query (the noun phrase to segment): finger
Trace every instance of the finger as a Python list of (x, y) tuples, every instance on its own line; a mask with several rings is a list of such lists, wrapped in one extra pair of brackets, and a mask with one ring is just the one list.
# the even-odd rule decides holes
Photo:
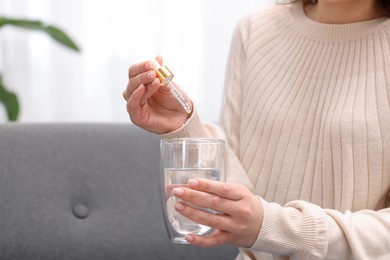
[(151, 83), (155, 79), (156, 75), (153, 69), (152, 63), (149, 61), (144, 61), (144, 62), (133, 64), (129, 69), (128, 73), (129, 81), (127, 86), (122, 95), (125, 100), (128, 100), (134, 90), (140, 86), (142, 84), (147, 85)]
[(128, 100), (129, 96), (127, 92), (127, 88), (123, 91), (122, 96), (125, 100), (126, 102)]
[(152, 64), (149, 62), (151, 61), (145, 61), (131, 65), (128, 71), (128, 77), (131, 78), (135, 77), (137, 75), (153, 69)]
[(127, 111), (131, 117), (137, 114), (139, 114), (141, 107), (140, 103), (143, 96), (145, 92), (145, 87), (146, 86), (142, 85), (136, 89), (132, 94), (128, 100), (127, 105)]
[(160, 81), (156, 78), (150, 83), (151, 84), (145, 85), (145, 92), (143, 96), (140, 101), (141, 106), (142, 105), (146, 104), (147, 100), (159, 89), (160, 85)]
[(211, 180), (203, 179), (191, 179), (188, 181), (188, 185), (190, 188), (206, 192), (217, 195), (221, 197), (226, 198), (232, 200), (238, 200), (242, 199), (245, 195), (247, 191), (245, 187), (241, 185)]
[(127, 102), (130, 97), (132, 93), (130, 85), (130, 81), (129, 81), (126, 88), (123, 92), (122, 95), (125, 100), (126, 100)]
[(217, 230), (217, 231), (212, 234), (213, 235), (205, 236), (200, 236), (189, 234), (186, 235), (185, 238), (190, 244), (202, 247), (214, 247), (219, 246), (230, 243), (232, 242), (234, 238), (233, 234), (230, 233), (225, 231)]
[(236, 206), (233, 204), (237, 201), (224, 198), (217, 195), (197, 190), (190, 189), (183, 187), (178, 187), (173, 189), (173, 195), (178, 198), (182, 200), (197, 206), (204, 208), (209, 208), (229, 215), (233, 214)]
[(236, 226), (233, 221), (232, 218), (227, 215), (223, 214), (217, 214), (208, 212), (204, 209), (196, 208), (184, 202), (179, 202), (175, 204), (175, 208), (177, 212), (195, 222), (203, 225), (226, 231), (234, 232)]
[(129, 82), (125, 91), (123, 95), (125, 99), (130, 97), (133, 91), (138, 88), (141, 84), (146, 85), (150, 84), (155, 80), (156, 76), (156, 75), (155, 71), (151, 70), (137, 75), (129, 80)]

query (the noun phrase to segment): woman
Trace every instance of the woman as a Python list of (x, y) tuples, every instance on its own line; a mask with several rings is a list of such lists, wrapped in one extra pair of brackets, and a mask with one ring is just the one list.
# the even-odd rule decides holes
[(176, 210), (194, 221), (217, 228), (218, 232), (206, 237), (187, 235), (186, 239), (190, 244), (207, 247), (230, 243), (241, 247), (238, 259), (261, 259), (290, 257), (294, 259), (390, 259), (390, 211), (389, 206), (390, 172), (390, 22), (388, 18), (390, 5), (387, 0), (320, 0), (315, 3), (298, 2), (270, 7), (249, 14), (240, 21), (233, 36), (227, 72), (221, 119), (222, 132), (215, 124), (201, 122), (195, 107), (192, 115), (187, 115), (168, 90), (160, 87), (149, 62), (134, 64), (129, 70), (129, 83), (124, 93), (130, 118), (137, 125), (164, 138), (183, 137), (226, 137), (230, 148), (226, 184), (198, 179), (189, 181), (189, 187), (174, 189), (175, 196), (195, 205), (214, 209), (226, 213), (222, 215), (212, 215), (182, 203), (176, 204)]

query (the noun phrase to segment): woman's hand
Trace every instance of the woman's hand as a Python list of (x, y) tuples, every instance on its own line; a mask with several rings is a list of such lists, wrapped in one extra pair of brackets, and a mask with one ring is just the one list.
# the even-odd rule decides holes
[[(190, 179), (187, 187), (174, 188), (173, 193), (176, 197), (181, 199), (185, 202), (178, 202), (174, 207), (179, 213), (195, 222), (218, 229), (213, 234), (206, 236), (186, 235), (185, 239), (191, 244), (206, 247), (216, 246), (229, 243), (241, 247), (251, 247), (257, 238), (262, 224), (263, 216), (263, 207), (260, 200), (254, 195), (243, 185), (226, 183), (201, 179)], [(209, 208), (222, 213), (220, 214), (215, 214), (204, 211), (191, 206), (190, 203), (198, 207)]]
[[(160, 82), (158, 79), (150, 61), (145, 61), (131, 66), (128, 73), (129, 81), (127, 87), (123, 93), (123, 97), (127, 102), (127, 108), (131, 121), (136, 125), (150, 132), (161, 134), (167, 133), (175, 130), (181, 127), (187, 120), (189, 118), (189, 114), (184, 110), (176, 99), (171, 93), (168, 87), (160, 86)], [(186, 100), (190, 100), (180, 89), (176, 84), (175, 86), (181, 93)], [(162, 57), (155, 57), (161, 65), (162, 63)]]

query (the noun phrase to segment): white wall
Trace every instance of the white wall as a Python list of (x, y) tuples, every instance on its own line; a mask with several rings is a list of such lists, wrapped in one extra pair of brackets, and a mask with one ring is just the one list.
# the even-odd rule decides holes
[[(43, 34), (4, 26), (0, 31), (0, 67), (8, 87), (18, 93), (22, 108), (19, 122), (129, 122), (124, 101), (121, 95), (127, 83), (127, 69), (131, 64), (160, 54), (164, 56), (166, 65), (175, 73), (175, 81), (181, 85), (195, 102), (204, 120), (217, 121), (222, 93), (225, 67), (231, 35), (236, 22), (246, 13), (263, 5), (273, 3), (271, 0), (208, 0), (139, 0), (3, 0), (0, 4), (0, 15), (37, 19), (52, 23), (64, 29), (81, 47), (82, 53), (74, 53), (60, 46)], [(6, 121), (4, 113), (0, 113), (0, 121)]]

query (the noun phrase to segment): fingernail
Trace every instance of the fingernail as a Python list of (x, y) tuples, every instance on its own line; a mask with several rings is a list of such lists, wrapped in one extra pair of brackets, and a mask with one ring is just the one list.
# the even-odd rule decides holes
[(184, 210), (184, 205), (181, 203), (176, 203), (175, 205), (175, 209), (180, 211)]
[(150, 70), (153, 69), (151, 63), (150, 64), (149, 62), (145, 64), (145, 68), (146, 70)]
[(155, 76), (155, 72), (153, 71), (151, 71), (147, 73), (147, 78), (149, 79), (153, 79)]
[(184, 190), (180, 188), (174, 188), (173, 190), (173, 194), (176, 195), (183, 195), (184, 194)]
[(160, 82), (157, 78), (155, 79), (154, 80), (152, 83), (153, 86), (156, 86), (160, 84)]
[(189, 181), (188, 179), (188, 185), (192, 186), (196, 186), (199, 185), (199, 181), (194, 179), (190, 179)]
[(185, 235), (184, 239), (189, 242), (193, 241), (193, 237), (189, 235)]

